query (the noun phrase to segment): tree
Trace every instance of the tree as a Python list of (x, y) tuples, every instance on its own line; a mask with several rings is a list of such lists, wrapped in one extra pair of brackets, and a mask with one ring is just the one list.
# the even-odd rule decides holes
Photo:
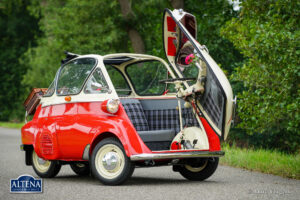
[(79, 54), (103, 54), (119, 52), (123, 52), (127, 50), (129, 41), (127, 34), (121, 27), (122, 17), (119, 10), (119, 5), (117, 1), (111, 1), (107, 0), (101, 1), (82, 1), (70, 0), (66, 1), (56, 0), (42, 2), (36, 1), (31, 7), (32, 12), (41, 15), (40, 26), (44, 34), (38, 41), (38, 46), (28, 50), (25, 56), (24, 62), (30, 63), (30, 68), (24, 78), (23, 84), (29, 87), (48, 87), (53, 79), (56, 71), (60, 65), (59, 61), (64, 58), (64, 53), (65, 50)]
[[(50, 84), (59, 66), (59, 61), (64, 57), (63, 52), (65, 50), (80, 54), (89, 54), (93, 53), (103, 55), (111, 53), (126, 52), (144, 52), (163, 55), (161, 51), (153, 51), (154, 48), (162, 49), (161, 28), (162, 16), (162, 12), (166, 5), (165, 3), (157, 0), (146, 1), (142, 4), (135, 3), (126, 11), (121, 12), (121, 7), (118, 1), (112, 1), (108, 0), (100, 1), (83, 1), (71, 0), (65, 1), (57, 0), (45, 1), (41, 2), (36, 0), (31, 6), (32, 13), (41, 17), (40, 26), (44, 34), (38, 41), (38, 46), (28, 50), (23, 61), (30, 64), (30, 68), (24, 78), (23, 84), (29, 88), (34, 87), (48, 87)], [(140, 35), (139, 42), (142, 38), (145, 44), (138, 47), (139, 43), (132, 42), (136, 35)], [(126, 4), (127, 8), (130, 5)], [(98, 9), (101, 8), (101, 13)]]
[(241, 81), (246, 89), (239, 94), (239, 115), (242, 120), (239, 126), (247, 130), (248, 134), (257, 133), (262, 133), (268, 136), (273, 148), (278, 148), (289, 151), (295, 151), (299, 150), (300, 138), (299, 126), (300, 116), (299, 112), (300, 100), (299, 94), (300, 86), (299, 50), (300, 42), (299, 17), (300, 3), (297, 1), (271, 0), (265, 1), (247, 0), (242, 3), (242, 10), (238, 17), (234, 18), (228, 22), (222, 30), (222, 34), (234, 44), (247, 59), (246, 63), (237, 69), (233, 77), (235, 81)]
[(1, 106), (0, 115), (0, 120), (5, 120), (14, 119), (21, 114), (22, 116), (24, 115), (22, 107), (23, 97), (23, 88), (21, 83), (23, 76), (26, 72), (27, 66), (19, 62), (19, 60), (28, 47), (35, 45), (35, 37), (39, 35), (38, 19), (30, 15), (29, 11), (26, 9), (29, 4), (29, 0), (5, 0), (0, 2), (0, 53), (0, 67), (1, 71), (0, 76), (0, 102)]
[(134, 23), (132, 22), (136, 21), (135, 16), (131, 8), (131, 1), (129, 0), (119, 0), (120, 6), (124, 21), (128, 23), (125, 23), (128, 25), (127, 28), (128, 35), (130, 39), (131, 43), (135, 53), (145, 53), (145, 47), (144, 42), (141, 36), (134, 26)]
[(197, 26), (198, 31), (197, 35), (199, 43), (206, 45), (209, 51), (212, 56), (225, 72), (230, 76), (234, 69), (242, 63), (244, 59), (242, 55), (233, 45), (227, 38), (223, 37), (220, 33), (221, 27), (229, 20), (237, 16), (239, 12), (233, 10), (233, 8), (227, 0), (202, 0), (200, 1), (185, 1), (185, 10), (191, 13), (196, 16), (198, 27)]

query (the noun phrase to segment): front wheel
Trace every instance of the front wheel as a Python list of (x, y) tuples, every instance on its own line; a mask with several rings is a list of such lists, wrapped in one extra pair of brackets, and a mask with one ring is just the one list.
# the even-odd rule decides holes
[(117, 139), (113, 138), (107, 138), (98, 143), (94, 149), (92, 154), (91, 161), (91, 167), (93, 175), (99, 179), (103, 184), (108, 185), (119, 185), (125, 182), (132, 174), (134, 170), (134, 163), (132, 163), (125, 153), (124, 149), (121, 143)]
[(56, 176), (59, 172), (61, 168), (61, 164), (57, 161), (53, 161), (45, 160), (39, 157), (38, 156), (34, 150), (32, 152), (32, 165), (35, 172), (39, 177), (46, 178), (51, 178)]
[(193, 160), (189, 163), (180, 167), (178, 170), (180, 174), (184, 177), (189, 180), (196, 181), (202, 181), (210, 177), (216, 170), (218, 166), (219, 160), (219, 158), (215, 157), (217, 158), (210, 158), (198, 160)]

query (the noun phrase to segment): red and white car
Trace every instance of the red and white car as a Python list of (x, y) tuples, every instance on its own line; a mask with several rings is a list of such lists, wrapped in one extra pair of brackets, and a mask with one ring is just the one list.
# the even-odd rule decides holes
[(32, 165), (37, 175), (41, 177), (48, 178), (56, 176), (62, 165), (69, 164), (75, 173), (79, 175), (87, 175), (91, 173), (103, 183), (109, 185), (123, 184), (132, 174), (135, 167), (146, 167), (172, 165), (174, 170), (189, 180), (204, 180), (211, 176), (215, 171), (218, 165), (219, 157), (224, 155), (219, 142), (226, 139), (231, 125), (234, 104), (232, 89), (228, 80), (220, 68), (208, 53), (207, 48), (196, 41), (196, 21), (194, 16), (181, 10), (170, 11), (166, 9), (164, 13), (164, 29), (163, 33), (164, 43), (164, 48), (168, 63), (158, 57), (147, 55), (126, 53), (105, 55), (79, 55), (68, 53), (46, 93), (40, 98), (31, 121), (27, 122), (22, 129), (22, 142), (21, 149), (25, 151), (25, 157), (26, 165)]

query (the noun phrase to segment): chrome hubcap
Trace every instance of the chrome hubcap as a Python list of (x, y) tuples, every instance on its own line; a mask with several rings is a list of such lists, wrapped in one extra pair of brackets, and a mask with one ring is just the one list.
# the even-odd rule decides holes
[(193, 167), (190, 165), (185, 165), (185, 168), (192, 172), (199, 172), (203, 170), (207, 165), (208, 161), (206, 160), (203, 164), (202, 166), (197, 167)]
[(105, 169), (108, 170), (114, 170), (119, 164), (118, 159), (119, 161), (117, 153), (113, 152), (109, 152), (105, 154), (102, 160), (102, 163)]
[(111, 144), (106, 144), (100, 148), (96, 154), (95, 159), (95, 165), (96, 169), (101, 176), (107, 179), (113, 179), (117, 177), (121, 174), (125, 167), (125, 157), (122, 151), (117, 145)]
[(45, 160), (39, 157), (38, 156), (37, 160), (40, 165), (43, 165), (47, 162)]

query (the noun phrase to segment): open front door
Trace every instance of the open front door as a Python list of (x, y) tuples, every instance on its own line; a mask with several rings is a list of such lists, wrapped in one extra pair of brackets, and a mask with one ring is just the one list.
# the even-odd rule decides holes
[(195, 101), (204, 118), (206, 119), (215, 132), (225, 140), (226, 139), (231, 125), (233, 104), (233, 94), (231, 86), (226, 76), (210, 55), (206, 47), (201, 45), (196, 39), (197, 33), (197, 28), (196, 20), (194, 16), (181, 10), (172, 10), (166, 9), (164, 13), (163, 34), (165, 54), (168, 60), (179, 78), (183, 78), (194, 77), (196, 80), (193, 86), (185, 82), (185, 87), (194, 91), (192, 87), (198, 83), (199, 84), (203, 85), (204, 89), (201, 93), (195, 93)]

